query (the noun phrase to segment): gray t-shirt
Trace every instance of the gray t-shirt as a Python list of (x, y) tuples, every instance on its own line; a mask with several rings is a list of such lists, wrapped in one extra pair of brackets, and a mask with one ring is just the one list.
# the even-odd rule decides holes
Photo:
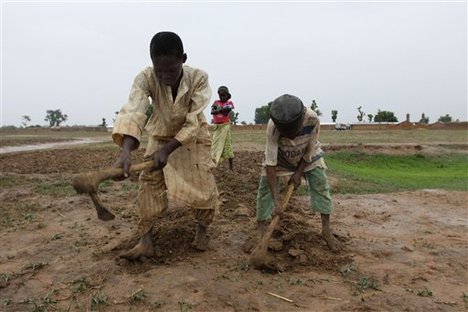
[[(305, 114), (300, 132), (298, 136), (292, 140), (288, 138), (281, 137), (272, 120), (270, 119), (267, 126), (267, 136), (265, 154), (265, 159), (263, 163), (263, 167), (270, 166), (277, 166), (277, 175), (279, 176), (292, 174), (296, 169), (302, 158), (308, 163), (305, 168), (304, 173), (317, 167), (327, 168), (324, 161), (320, 155), (324, 155), (318, 140), (320, 128), (320, 122), (316, 113), (311, 108), (306, 108)], [(267, 174), (263, 168), (262, 175)]]

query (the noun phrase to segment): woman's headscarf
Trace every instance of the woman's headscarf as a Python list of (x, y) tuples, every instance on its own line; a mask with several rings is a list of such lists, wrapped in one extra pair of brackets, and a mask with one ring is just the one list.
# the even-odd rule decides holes
[(224, 91), (228, 96), (228, 101), (231, 97), (231, 93), (230, 95), (228, 87), (224, 86), (221, 86), (219, 87), (217, 92), (219, 93), (220, 91)]

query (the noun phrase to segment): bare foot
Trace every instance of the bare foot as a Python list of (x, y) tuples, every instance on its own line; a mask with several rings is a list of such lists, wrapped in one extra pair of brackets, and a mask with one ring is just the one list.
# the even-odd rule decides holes
[(153, 244), (151, 239), (147, 237), (147, 235), (142, 237), (138, 243), (138, 244), (128, 251), (121, 254), (120, 255), (121, 258), (124, 258), (130, 260), (134, 260), (138, 259), (142, 257), (150, 257), (154, 256), (154, 252), (155, 252)]
[(332, 252), (336, 252), (341, 250), (343, 249), (343, 245), (335, 238), (332, 232), (329, 228), (326, 228), (322, 229), (322, 235), (328, 246)]
[(192, 243), (192, 247), (200, 251), (204, 251), (208, 250), (208, 239), (206, 235), (206, 232), (207, 228), (199, 224), (197, 224), (196, 234), (193, 242)]

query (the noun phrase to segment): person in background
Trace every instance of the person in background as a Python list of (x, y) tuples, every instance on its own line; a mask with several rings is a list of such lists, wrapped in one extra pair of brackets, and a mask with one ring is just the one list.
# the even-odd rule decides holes
[[(184, 65), (187, 59), (180, 36), (172, 32), (159, 32), (152, 39), (150, 45), (150, 55), (153, 66), (146, 68), (137, 75), (132, 86), (128, 102), (121, 109), (115, 121), (112, 138), (122, 149), (120, 155), (113, 166), (124, 168), (124, 176), (128, 177), (131, 160), (131, 152), (139, 147), (144, 127), (149, 135), (144, 159), (152, 159), (154, 163), (152, 168), (142, 171), (139, 178), (138, 209), (140, 219), (137, 230), (139, 241), (134, 247), (120, 256), (132, 260), (142, 257), (149, 257), (154, 255), (153, 233), (156, 217), (168, 208), (168, 192), (177, 200), (188, 208), (193, 210), (196, 221), (196, 233), (192, 246), (199, 250), (206, 250), (208, 246), (207, 229), (213, 218), (218, 202), (218, 193), (212, 171), (213, 164), (210, 153), (211, 140), (208, 126), (203, 111), (208, 105), (211, 93), (207, 75), (204, 71)], [(149, 105), (153, 105), (153, 112), (147, 121), (146, 113)]]
[(213, 116), (213, 120), (215, 125), (213, 129), (213, 137), (211, 151), (212, 158), (216, 165), (221, 161), (228, 159), (230, 170), (233, 170), (233, 162), (234, 156), (232, 144), (231, 121), (230, 116), (233, 112), (234, 106), (233, 102), (230, 100), (231, 96), (227, 87), (225, 86), (218, 87), (218, 93), (219, 99), (214, 102), (211, 108), (211, 113)]
[(257, 222), (258, 236), (262, 236), (272, 215), (282, 214), (278, 186), (278, 177), (283, 176), (289, 177), (288, 184), (293, 183), (296, 188), (301, 184), (302, 176), (307, 180), (310, 197), (312, 211), (320, 213), (322, 224), (322, 235), (327, 244), (332, 251), (337, 251), (342, 248), (341, 243), (334, 238), (330, 223), (330, 215), (333, 209), (327, 178), (325, 173), (326, 165), (323, 159), (323, 152), (318, 141), (320, 126), (320, 122), (317, 115), (312, 109), (305, 107), (300, 99), (294, 96), (286, 94), (274, 100), (270, 108), (270, 119), (267, 126), (267, 134), (264, 164), (257, 195)]

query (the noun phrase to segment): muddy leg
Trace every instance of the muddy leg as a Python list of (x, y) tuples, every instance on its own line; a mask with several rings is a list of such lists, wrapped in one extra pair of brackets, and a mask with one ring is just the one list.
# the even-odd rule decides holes
[(209, 243), (207, 235), (207, 231), (208, 227), (212, 220), (214, 216), (214, 209), (195, 209), (196, 228), (196, 232), (195, 237), (192, 243), (192, 247), (200, 251), (205, 251), (209, 249), (208, 243)]
[(153, 236), (153, 232), (151, 228), (149, 231), (142, 236), (136, 246), (135, 246), (131, 249), (128, 251), (121, 254), (120, 257), (125, 258), (129, 260), (134, 260), (138, 259), (142, 257), (150, 257), (154, 256)]
[(327, 244), (331, 251), (336, 252), (342, 249), (343, 249), (343, 247), (341, 243), (335, 238), (331, 229), (330, 222), (330, 215), (328, 214), (321, 214), (322, 228), (322, 235)]
[(200, 251), (206, 251), (208, 248), (208, 239), (206, 234), (207, 232), (207, 227), (197, 222), (196, 227), (196, 232), (194, 240), (192, 243), (192, 247)]

